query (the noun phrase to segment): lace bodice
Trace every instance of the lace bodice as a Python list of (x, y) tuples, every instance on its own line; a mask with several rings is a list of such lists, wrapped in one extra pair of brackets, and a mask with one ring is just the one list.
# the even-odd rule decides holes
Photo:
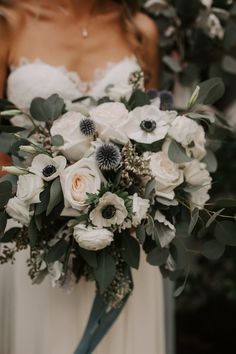
[(38, 97), (46, 98), (55, 93), (59, 94), (64, 100), (72, 100), (80, 97), (84, 95), (92, 95), (96, 97), (100, 97), (104, 95), (107, 86), (113, 84), (128, 83), (129, 75), (133, 72), (140, 69), (135, 56), (128, 56), (119, 62), (115, 63), (108, 62), (104, 69), (96, 69), (93, 80), (89, 82), (82, 81), (78, 72), (70, 72), (63, 66), (57, 67), (48, 64), (39, 59), (31, 61), (22, 58), (18, 66), (11, 68), (11, 71), (8, 77), (7, 88), (7, 96), (10, 101), (23, 110), (28, 109), (33, 98)]

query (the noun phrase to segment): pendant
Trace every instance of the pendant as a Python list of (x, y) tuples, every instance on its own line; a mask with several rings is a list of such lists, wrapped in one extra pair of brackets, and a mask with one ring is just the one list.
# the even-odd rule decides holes
[(89, 36), (87, 28), (85, 27), (84, 26), (81, 30), (81, 34), (84, 39), (88, 38), (88, 34)]

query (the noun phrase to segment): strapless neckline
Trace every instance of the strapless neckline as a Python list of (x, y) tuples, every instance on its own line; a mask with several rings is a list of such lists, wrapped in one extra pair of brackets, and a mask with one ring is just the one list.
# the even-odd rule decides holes
[(69, 70), (66, 65), (54, 65), (50, 64), (43, 60), (39, 58), (32, 59), (32, 60), (25, 57), (21, 57), (16, 65), (10, 65), (10, 72), (9, 76), (15, 71), (22, 67), (29, 65), (35, 64), (44, 65), (58, 70), (62, 73), (72, 82), (78, 87), (80, 92), (84, 94), (87, 94), (99, 81), (103, 80), (110, 71), (119, 65), (125, 64), (128, 62), (132, 62), (136, 65), (138, 65), (138, 61), (135, 55), (131, 54), (126, 56), (118, 61), (109, 61), (102, 67), (96, 68), (93, 73), (93, 78), (90, 80), (83, 80), (80, 74), (76, 71)]

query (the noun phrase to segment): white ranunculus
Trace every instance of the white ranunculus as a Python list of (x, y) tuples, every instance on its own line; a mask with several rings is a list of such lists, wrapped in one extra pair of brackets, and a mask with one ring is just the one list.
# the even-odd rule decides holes
[(212, 6), (213, 2), (213, 0), (200, 0), (203, 5), (208, 8), (210, 8)]
[(209, 173), (206, 169), (206, 165), (196, 160), (195, 160), (191, 162), (190, 162), (185, 165), (184, 174), (186, 182), (190, 185), (194, 187), (200, 187), (190, 192), (190, 194), (191, 200), (195, 207), (203, 208), (204, 205), (209, 198), (209, 196), (208, 192), (211, 187), (211, 183), (212, 179)]
[(26, 203), (30, 204), (39, 203), (40, 203), (40, 194), (44, 189), (44, 182), (42, 178), (36, 175), (30, 174), (26, 174), (28, 175), (20, 175), (17, 183), (17, 197)]
[(136, 192), (132, 197), (133, 203), (132, 207), (134, 214), (132, 217), (132, 223), (135, 227), (139, 225), (143, 219), (145, 219), (147, 216), (147, 212), (150, 206), (150, 201), (147, 199), (140, 198)]
[(108, 92), (109, 97), (111, 100), (120, 101), (121, 99), (125, 99), (128, 101), (130, 98), (132, 94), (133, 90), (133, 85), (125, 84), (119, 84), (109, 87)]
[(191, 151), (194, 157), (200, 160), (204, 157), (206, 153), (205, 146), (206, 142), (205, 137), (205, 133), (203, 127), (196, 122), (189, 118), (185, 116), (177, 116), (171, 125), (168, 134), (175, 140), (188, 150)]
[(163, 111), (159, 109), (156, 105), (147, 105), (135, 108), (134, 110), (129, 113), (129, 118), (127, 123), (124, 128), (128, 137), (128, 138), (140, 143), (150, 144), (157, 141), (162, 140), (166, 135), (169, 129), (171, 123), (176, 116), (176, 112), (172, 111)]
[[(87, 198), (87, 193), (97, 193), (101, 185), (102, 177), (98, 168), (93, 158), (84, 158), (79, 161), (68, 167), (64, 170), (60, 176), (61, 183), (64, 197), (65, 205), (65, 209), (74, 209), (80, 211), (84, 210), (86, 206), (87, 206), (85, 202)], [(64, 210), (63, 215), (66, 215)], [(71, 216), (71, 213), (67, 214)]]
[(128, 111), (123, 103), (117, 102), (108, 102), (100, 105), (90, 111), (90, 116), (95, 122), (98, 129), (99, 137), (106, 142), (112, 141), (119, 144), (126, 144), (128, 141), (128, 139), (124, 126), (127, 121), (128, 117)]
[(6, 205), (6, 210), (7, 214), (17, 221), (24, 225), (28, 226), (30, 222), (33, 212), (30, 212), (29, 208), (30, 208), (28, 204), (16, 197), (9, 199), (7, 206)]
[(169, 222), (166, 218), (164, 214), (163, 215), (160, 211), (156, 211), (154, 218), (154, 220), (158, 221), (158, 223), (163, 224), (165, 228), (164, 229), (162, 228), (158, 233), (159, 240), (161, 247), (167, 247), (174, 238), (175, 238), (176, 232), (174, 225)]
[(35, 157), (32, 161), (31, 167), (29, 169), (30, 172), (35, 174), (35, 175), (39, 176), (46, 181), (50, 181), (58, 177), (62, 172), (65, 168), (67, 163), (66, 158), (63, 156), (57, 156), (53, 158), (45, 154), (40, 154)]
[(121, 225), (124, 221), (128, 215), (128, 213), (123, 199), (114, 194), (110, 192), (106, 192), (100, 199), (98, 204), (90, 213), (90, 219), (95, 226), (101, 227), (109, 227), (113, 225)]
[(156, 195), (162, 197), (169, 199), (174, 199), (175, 194), (173, 190), (183, 182), (183, 172), (179, 169), (178, 165), (171, 161), (166, 153), (162, 151), (155, 153), (151, 154), (149, 161), (149, 165), (152, 174), (155, 178), (156, 182)]
[(77, 112), (68, 112), (53, 122), (52, 127), (50, 131), (51, 136), (60, 135), (64, 138), (64, 144), (58, 148), (61, 153), (70, 161), (77, 161), (82, 158), (90, 146), (90, 144), (94, 137), (89, 136), (85, 136), (85, 135), (81, 133), (80, 126), (81, 121), (86, 117), (81, 114)]
[(80, 247), (89, 250), (95, 251), (100, 250), (110, 245), (113, 240), (113, 233), (110, 231), (104, 228), (98, 228), (90, 226), (86, 227), (86, 226), (82, 224), (79, 224), (74, 227), (74, 237), (75, 239), (78, 243)]

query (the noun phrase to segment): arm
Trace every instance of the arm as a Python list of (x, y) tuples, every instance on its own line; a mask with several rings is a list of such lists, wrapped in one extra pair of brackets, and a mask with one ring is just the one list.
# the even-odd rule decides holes
[(147, 84), (146, 88), (159, 88), (159, 77), (160, 71), (159, 73), (160, 64), (159, 41), (159, 33), (158, 28), (154, 21), (146, 15), (142, 13), (138, 13), (135, 19), (137, 26), (143, 35), (144, 37), (143, 51), (145, 60), (145, 64), (149, 71), (150, 78)]

